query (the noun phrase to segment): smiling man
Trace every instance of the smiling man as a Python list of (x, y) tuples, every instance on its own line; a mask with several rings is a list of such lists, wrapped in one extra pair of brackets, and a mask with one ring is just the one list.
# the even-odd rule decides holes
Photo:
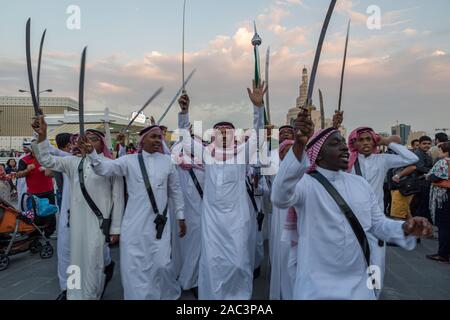
[[(176, 277), (171, 256), (171, 220), (177, 218), (180, 230), (179, 236), (183, 238), (186, 233), (186, 226), (184, 220), (184, 200), (176, 168), (169, 155), (163, 154), (163, 140), (162, 131), (158, 125), (151, 125), (140, 132), (139, 153), (124, 156), (112, 161), (106, 161), (103, 157), (99, 156), (89, 141), (84, 140), (80, 147), (88, 156), (95, 173), (101, 176), (110, 177), (125, 177), (129, 196), (124, 216), (120, 242), (121, 272), (124, 291), (124, 298), (128, 300), (177, 300), (182, 292)], [(172, 201), (173, 217), (167, 214), (169, 201)]]
[(431, 232), (431, 226), (424, 218), (413, 218), (404, 223), (387, 219), (380, 208), (375, 194), (367, 181), (361, 177), (347, 173), (349, 162), (349, 151), (345, 141), (337, 129), (331, 128), (319, 131), (313, 137), (314, 125), (308, 110), (302, 110), (295, 122), (296, 137), (294, 146), (281, 164), (280, 169), (274, 183), (272, 197), (274, 205), (286, 209), (293, 206), (298, 216), (298, 262), (293, 299), (376, 299), (376, 294), (372, 285), (373, 281), (371, 263), (367, 234), (374, 234), (377, 238), (391, 242), (410, 250), (416, 246), (415, 236), (428, 236)]

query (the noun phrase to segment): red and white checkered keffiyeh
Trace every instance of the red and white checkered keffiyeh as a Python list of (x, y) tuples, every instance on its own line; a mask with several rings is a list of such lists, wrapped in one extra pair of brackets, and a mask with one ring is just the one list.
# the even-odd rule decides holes
[(333, 134), (340, 131), (333, 128), (324, 129), (319, 131), (315, 133), (309, 141), (306, 152), (309, 159), (311, 165), (307, 172), (310, 173), (316, 170), (317, 166), (316, 162), (319, 155), (322, 147), (326, 140)]
[[(321, 130), (315, 133), (308, 143), (306, 153), (309, 159), (311, 165), (307, 172), (310, 173), (316, 170), (317, 166), (316, 162), (321, 150), (323, 145), (330, 136), (339, 130), (332, 128)], [(296, 246), (298, 241), (297, 214), (295, 208), (289, 207), (284, 227), (283, 237), (285, 241), (290, 241), (291, 246)]]

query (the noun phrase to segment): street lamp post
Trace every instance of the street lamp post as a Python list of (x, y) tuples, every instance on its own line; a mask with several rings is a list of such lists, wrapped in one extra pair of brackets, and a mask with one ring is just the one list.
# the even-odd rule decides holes
[[(44, 93), (52, 93), (53, 91), (53, 89), (48, 89), (46, 90), (40, 91), (39, 94)], [(30, 93), (29, 91), (21, 89), (19, 89), (18, 92), (23, 93)]]

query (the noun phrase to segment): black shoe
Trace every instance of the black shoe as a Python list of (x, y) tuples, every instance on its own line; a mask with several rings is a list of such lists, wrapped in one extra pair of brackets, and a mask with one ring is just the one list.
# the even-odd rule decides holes
[(114, 261), (110, 261), (112, 262), (107, 266), (104, 268), (105, 280), (103, 291), (100, 299), (103, 299), (104, 294), (107, 286), (113, 277), (115, 265), (115, 263)]
[(261, 273), (261, 267), (258, 267), (258, 268), (254, 270), (253, 280), (254, 279), (258, 279), (260, 277)]
[(65, 290), (61, 292), (56, 299), (57, 300), (67, 300), (67, 291)]
[(198, 301), (198, 287), (195, 287), (190, 289), (191, 292)]
[(106, 276), (105, 281), (105, 287), (107, 283), (111, 281), (112, 278), (114, 273), (115, 263), (114, 261), (110, 261), (112, 262), (107, 266), (105, 267), (104, 272)]

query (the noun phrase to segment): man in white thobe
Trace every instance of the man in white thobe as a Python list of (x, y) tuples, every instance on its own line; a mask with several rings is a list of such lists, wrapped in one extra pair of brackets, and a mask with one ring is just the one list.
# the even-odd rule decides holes
[[(350, 133), (348, 144), (350, 152), (350, 162), (348, 172), (362, 176), (372, 187), (379, 205), (382, 210), (384, 209), (384, 193), (383, 186), (387, 173), (390, 169), (399, 168), (413, 164), (418, 161), (418, 157), (401, 144), (401, 139), (397, 136), (382, 138), (370, 128), (366, 127), (361, 127)], [(369, 234), (369, 240), (371, 244), (372, 263), (380, 267), (381, 273), (381, 285), (384, 281), (386, 248), (386, 244)], [(378, 153), (378, 146), (387, 146), (397, 154), (382, 154)]]
[[(58, 275), (61, 292), (57, 299), (58, 300), (67, 300), (67, 282), (68, 276), (67, 272), (70, 265), (70, 226), (69, 222), (71, 194), (70, 193), (70, 186), (69, 177), (64, 173), (62, 173), (62, 195), (61, 204), (59, 209), (57, 235), (57, 248), (58, 270)], [(58, 142), (58, 135), (56, 141), (58, 145), (58, 149), (49, 144), (48, 143), (50, 155), (61, 157), (73, 156), (69, 151), (71, 150), (71, 142), (61, 138), (61, 142)], [(32, 146), (37, 150), (36, 145)]]
[[(274, 205), (272, 214), (270, 240), (272, 249), (270, 254), (271, 268), (271, 272), (269, 298), (272, 300), (291, 300), (293, 292), (293, 284), (295, 281), (295, 270), (293, 270), (292, 264), (296, 264), (296, 260), (291, 257), (292, 248), (290, 239), (283, 239), (283, 232), (284, 234), (289, 209), (281, 209)], [(279, 153), (278, 157), (281, 162), (283, 160), (287, 152), (292, 146), (295, 141), (288, 139), (282, 142), (277, 150)], [(293, 127), (292, 129), (292, 139), (294, 136)]]
[[(124, 208), (123, 185), (122, 179), (100, 177), (92, 170), (89, 158), (71, 156), (63, 157), (51, 156), (49, 143), (46, 139), (47, 127), (43, 116), (39, 116), (33, 126), (39, 136), (36, 151), (36, 156), (39, 162), (48, 169), (66, 174), (70, 183), (71, 195), (69, 225), (70, 223), (70, 265), (74, 268), (68, 284), (67, 295), (67, 300), (97, 300), (101, 298), (104, 292), (108, 267), (113, 268), (114, 264), (111, 260), (107, 240), (111, 240), (111, 244), (118, 242), (121, 222)], [(104, 157), (110, 156), (102, 133), (95, 130), (86, 130), (86, 137), (106, 161), (113, 161)], [(81, 189), (79, 175), (82, 168), (86, 190), (104, 217), (102, 221), (97, 217), (85, 199)], [(107, 239), (100, 226), (110, 218), (111, 223), (109, 233), (112, 239)], [(79, 166), (83, 160), (83, 167)]]
[[(176, 143), (172, 149), (172, 155), (176, 163), (184, 198), (185, 208), (184, 212), (185, 218), (189, 227), (189, 231), (185, 237), (175, 239), (179, 249), (181, 267), (178, 280), (183, 290), (191, 290), (196, 297), (198, 297), (198, 286), (199, 266), (201, 247), (201, 216), (202, 214), (205, 174), (203, 166), (196, 164), (196, 161), (192, 162), (182, 151), (182, 143)], [(199, 139), (200, 144), (202, 139)]]
[[(181, 290), (174, 271), (171, 256), (171, 219), (177, 219), (180, 227), (180, 236), (185, 236), (186, 228), (184, 221), (184, 203), (178, 175), (174, 164), (169, 156), (162, 153), (162, 132), (158, 126), (154, 125), (144, 129), (140, 133), (140, 149), (138, 154), (127, 155), (112, 161), (107, 161), (88, 146), (87, 153), (95, 173), (104, 177), (115, 177), (120, 180), (125, 176), (129, 195), (121, 230), (120, 251), (122, 284), (124, 288), (124, 299), (129, 300), (177, 300), (181, 294)], [(170, 199), (173, 204), (173, 217), (167, 215), (167, 221), (164, 227), (161, 239), (157, 239), (156, 224), (156, 209), (162, 216)], [(157, 207), (153, 208), (145, 184), (139, 161), (140, 154), (142, 156)]]
[[(199, 143), (192, 140), (188, 131), (183, 136), (183, 149), (188, 153), (191, 149), (191, 144), (194, 143), (194, 153), (197, 159), (202, 159), (205, 166), (205, 190), (203, 202), (202, 223), (202, 245), (199, 270), (199, 300), (251, 300), (253, 285), (253, 262), (251, 258), (250, 245), (251, 226), (254, 222), (249, 210), (248, 199), (245, 183), (247, 168), (245, 158), (247, 146), (251, 156), (257, 149), (257, 132), (253, 131), (248, 142), (237, 145), (235, 141), (234, 126), (228, 122), (222, 122), (215, 125), (215, 135), (213, 143), (205, 148)], [(263, 97), (264, 91), (263, 86), (254, 85), (253, 90), (248, 89), (249, 95), (254, 107), (254, 115), (253, 128), (258, 130), (263, 128), (263, 114), (264, 110)], [(187, 131), (189, 127), (189, 98), (185, 94), (179, 101), (182, 111), (179, 115), (179, 128)], [(259, 143), (264, 142), (261, 138)]]
[(376, 299), (373, 283), (373, 268), (367, 266), (365, 254), (350, 224), (340, 208), (321, 183), (306, 172), (318, 172), (331, 184), (350, 207), (362, 228), (365, 234), (372, 233), (379, 239), (395, 243), (411, 251), (417, 242), (415, 236), (427, 236), (431, 234), (431, 225), (424, 218), (413, 218), (404, 223), (387, 219), (379, 206), (374, 192), (366, 180), (360, 177), (343, 172), (348, 168), (349, 151), (344, 139), (337, 129), (331, 128), (319, 131), (308, 141), (314, 131), (314, 125), (308, 110), (302, 110), (295, 121), (296, 139), (294, 146), (280, 165), (280, 169), (274, 182), (272, 197), (274, 204), (281, 208), (294, 207), (298, 217), (298, 252), (297, 271), (293, 299), (360, 299), (365, 300)]

